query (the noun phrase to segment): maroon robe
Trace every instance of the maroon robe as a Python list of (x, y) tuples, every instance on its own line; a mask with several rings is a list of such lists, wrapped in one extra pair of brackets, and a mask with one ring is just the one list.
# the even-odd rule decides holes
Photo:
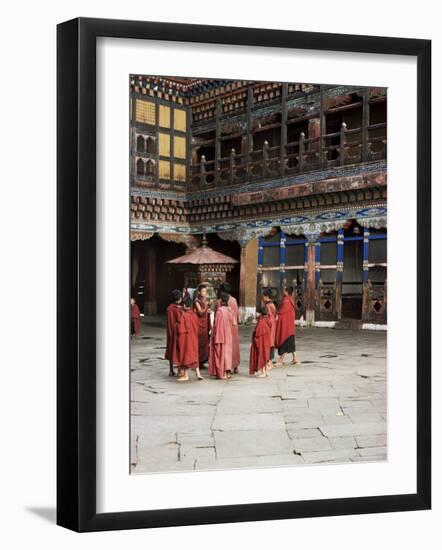
[(177, 327), (176, 353), (177, 365), (180, 367), (195, 368), (199, 367), (198, 356), (198, 318), (192, 310), (183, 310), (178, 322)]
[(276, 328), (277, 324), (277, 316), (275, 304), (272, 302), (267, 302), (266, 305), (268, 312), (268, 316), (271, 324), (270, 345), (271, 347), (275, 347)]
[(217, 378), (224, 378), (227, 371), (232, 371), (232, 346), (233, 342), (232, 333), (232, 329), (234, 321), (233, 313), (229, 307), (225, 306), (218, 306), (216, 310), (214, 324), (212, 330), (210, 346), (209, 373), (211, 375), (217, 376)]
[(295, 332), (295, 306), (293, 298), (290, 296), (284, 296), (278, 311), (278, 315), (275, 340), (276, 347), (280, 348), (285, 341), (286, 341), (289, 336), (294, 336)]
[(177, 364), (177, 325), (183, 311), (181, 306), (177, 304), (173, 303), (168, 306), (167, 311), (167, 338), (166, 347), (165, 358), (172, 362), (172, 364)]
[[(209, 357), (209, 333), (211, 328), (210, 313), (209, 307), (205, 298), (197, 297), (194, 301), (194, 306), (193, 310), (198, 317), (198, 340), (199, 364), (201, 365), (207, 361)], [(201, 311), (198, 311), (197, 303), (198, 305)]]
[(253, 333), (250, 351), (249, 366), (249, 373), (252, 374), (261, 370), (268, 363), (270, 359), (271, 325), (271, 321), (268, 315), (261, 315), (258, 320), (257, 324)]
[[(240, 363), (240, 348), (239, 325), (239, 308), (236, 300), (233, 296), (229, 296), (228, 307), (232, 310), (234, 322), (233, 321), (232, 344), (232, 370), (238, 367)], [(217, 299), (215, 311), (221, 306), (221, 300)]]
[(132, 329), (132, 333), (137, 335), (140, 333), (141, 327), (141, 319), (140, 312), (139, 308), (137, 304), (131, 304), (131, 317)]

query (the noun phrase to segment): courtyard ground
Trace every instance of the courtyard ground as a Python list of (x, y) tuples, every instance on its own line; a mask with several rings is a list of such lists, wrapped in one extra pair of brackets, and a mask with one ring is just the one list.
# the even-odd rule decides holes
[(266, 379), (258, 379), (248, 375), (249, 343), (253, 327), (240, 327), (241, 345), (241, 370), (228, 381), (216, 380), (208, 376), (207, 369), (202, 370), (205, 381), (197, 381), (193, 371), (189, 374), (190, 382), (177, 384), (176, 379), (168, 376), (168, 362), (163, 359), (165, 348), (165, 328), (160, 321), (144, 321), (141, 335), (131, 341), (131, 472), (137, 473), (260, 467), (387, 460), (387, 411), (386, 332), (325, 329), (297, 329), (296, 337), (298, 365), (273, 368)]

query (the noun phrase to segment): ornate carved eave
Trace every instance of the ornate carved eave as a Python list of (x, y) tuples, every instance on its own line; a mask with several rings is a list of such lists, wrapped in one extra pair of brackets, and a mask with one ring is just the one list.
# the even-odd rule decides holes
[(319, 238), (320, 234), (332, 232), (342, 228), (348, 223), (348, 219), (340, 219), (340, 220), (324, 222), (316, 222), (304, 224), (300, 224), (284, 226), (283, 229), (286, 234), (293, 235), (305, 235), (308, 241), (312, 242)]
[(192, 244), (192, 239), (204, 233), (217, 233), (223, 240), (236, 240), (244, 247), (251, 239), (268, 236), (274, 227), (281, 227), (286, 234), (293, 235), (310, 235), (313, 240), (317, 234), (335, 231), (342, 228), (350, 219), (354, 219), (363, 227), (383, 228), (387, 227), (387, 208), (383, 203), (359, 208), (352, 208), (323, 211), (306, 211), (286, 217), (274, 217), (264, 220), (247, 220), (235, 222), (202, 225), (182, 226), (165, 226), (150, 224), (144, 229), (141, 223), (132, 229), (131, 236), (132, 240), (144, 240), (151, 237), (155, 233), (159, 233), (162, 238), (176, 242), (181, 242), (189, 247), (196, 247), (199, 243)]
[(379, 229), (383, 228), (387, 228), (387, 217), (385, 216), (378, 216), (378, 217), (356, 218), (357, 223), (362, 227)]
[(238, 241), (241, 247), (245, 246), (252, 240), (257, 238), (264, 237), (269, 235), (273, 229), (273, 227), (267, 227), (265, 228), (258, 228), (254, 229), (246, 228), (240, 228), (234, 231), (218, 232), (219, 237), (224, 240), (233, 241)]
[(142, 241), (150, 239), (155, 233), (154, 232), (140, 231), (131, 231), (130, 235), (131, 241), (135, 241), (142, 240)]

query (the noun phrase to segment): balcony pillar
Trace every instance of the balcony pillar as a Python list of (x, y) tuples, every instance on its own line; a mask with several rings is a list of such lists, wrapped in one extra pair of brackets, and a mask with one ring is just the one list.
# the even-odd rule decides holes
[(280, 148), (280, 158), (279, 173), (282, 178), (285, 174), (285, 165), (287, 150), (286, 152), (287, 138), (287, 106), (288, 84), (283, 82), (281, 92), (281, 125)]

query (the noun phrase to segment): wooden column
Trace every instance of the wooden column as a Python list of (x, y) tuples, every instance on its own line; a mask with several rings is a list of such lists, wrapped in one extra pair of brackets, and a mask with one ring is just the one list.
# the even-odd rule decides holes
[(369, 318), (370, 296), (369, 273), (369, 269), (368, 265), (369, 261), (369, 229), (364, 227), (363, 240), (363, 274), (362, 297), (362, 321), (368, 322)]
[(175, 156), (174, 147), (174, 107), (173, 109), (171, 105), (170, 108), (170, 162), (170, 185), (173, 186), (174, 182), (174, 160)]
[(306, 321), (308, 325), (312, 325), (315, 320), (315, 291), (316, 253), (316, 238), (309, 238), (307, 245), (307, 272), (306, 277), (305, 300), (305, 307)]
[(192, 110), (189, 105), (185, 110), (186, 114), (186, 181), (187, 187), (189, 190), (191, 185), (192, 179), (192, 159), (193, 155), (192, 146), (192, 133), (191, 129), (192, 117)]
[[(306, 150), (307, 154), (306, 159), (307, 164), (311, 164), (315, 166), (320, 166), (321, 150), (320, 152), (320, 129), (321, 125), (320, 122), (320, 118), (311, 118), (308, 122), (308, 140), (312, 139), (319, 138), (319, 139), (308, 143)], [(301, 171), (304, 165), (300, 164), (300, 169)], [(301, 142), (300, 144), (300, 154), (301, 152)], [(303, 146), (304, 149), (304, 143)]]
[(319, 166), (322, 167), (324, 161), (323, 157), (324, 145), (325, 123), (324, 104), (324, 86), (320, 84), (320, 128), (319, 151)]
[(282, 291), (284, 287), (285, 281), (284, 283), (285, 276), (286, 254), (286, 236), (284, 232), (280, 229), (280, 239), (279, 258), (280, 262), (279, 281), (280, 291), (282, 296)]
[(287, 152), (286, 150), (287, 138), (287, 104), (288, 86), (287, 82), (282, 84), (281, 103), (281, 125), (280, 148), (280, 163), (279, 172), (281, 177), (283, 177), (285, 173), (285, 160)]
[(144, 307), (145, 314), (150, 315), (157, 315), (157, 302), (156, 273), (157, 269), (156, 260), (156, 251), (151, 243), (147, 243), (146, 256), (146, 263), (144, 295), (145, 302)]
[(241, 243), (240, 270), (240, 287), (239, 298), (240, 320), (242, 322), (253, 319), (256, 313), (256, 306), (257, 284), (258, 275), (256, 266), (258, 261), (258, 239), (253, 239), (246, 243)]
[(337, 320), (340, 320), (342, 317), (342, 291), (343, 271), (344, 249), (344, 230), (339, 228), (337, 239), (337, 259), (336, 282), (336, 306)]
[(321, 271), (321, 264), (320, 260), (321, 256), (321, 245), (319, 241), (316, 241), (315, 246), (315, 285), (313, 294), (314, 298), (315, 320), (319, 321), (323, 320), (320, 315), (320, 294), (319, 287), (320, 289)]
[(251, 158), (251, 154), (250, 154), (253, 149), (252, 118), (253, 94), (253, 90), (250, 84), (248, 87), (246, 125), (246, 155), (245, 159), (246, 165), (246, 180), (249, 180), (251, 176), (250, 164)]
[(364, 162), (368, 160), (368, 137), (369, 115), (369, 90), (367, 87), (362, 93), (362, 98), (363, 102), (362, 109), (362, 133), (361, 137), (362, 143), (362, 161)]
[(155, 137), (156, 135), (155, 144), (155, 181), (157, 186), (159, 186), (159, 103), (157, 99), (155, 102)]
[(262, 282), (263, 276), (262, 272), (263, 260), (263, 239), (259, 237), (258, 244), (257, 266), (257, 276), (258, 292), (260, 292), (262, 288)]
[(215, 141), (215, 157), (214, 168), (215, 172), (214, 177), (215, 184), (218, 184), (220, 180), (220, 175), (219, 171), (220, 165), (219, 160), (221, 156), (221, 126), (220, 119), (222, 111), (221, 110), (222, 106), (221, 105), (221, 99), (217, 97), (216, 101), (216, 105), (215, 114), (216, 118)]

